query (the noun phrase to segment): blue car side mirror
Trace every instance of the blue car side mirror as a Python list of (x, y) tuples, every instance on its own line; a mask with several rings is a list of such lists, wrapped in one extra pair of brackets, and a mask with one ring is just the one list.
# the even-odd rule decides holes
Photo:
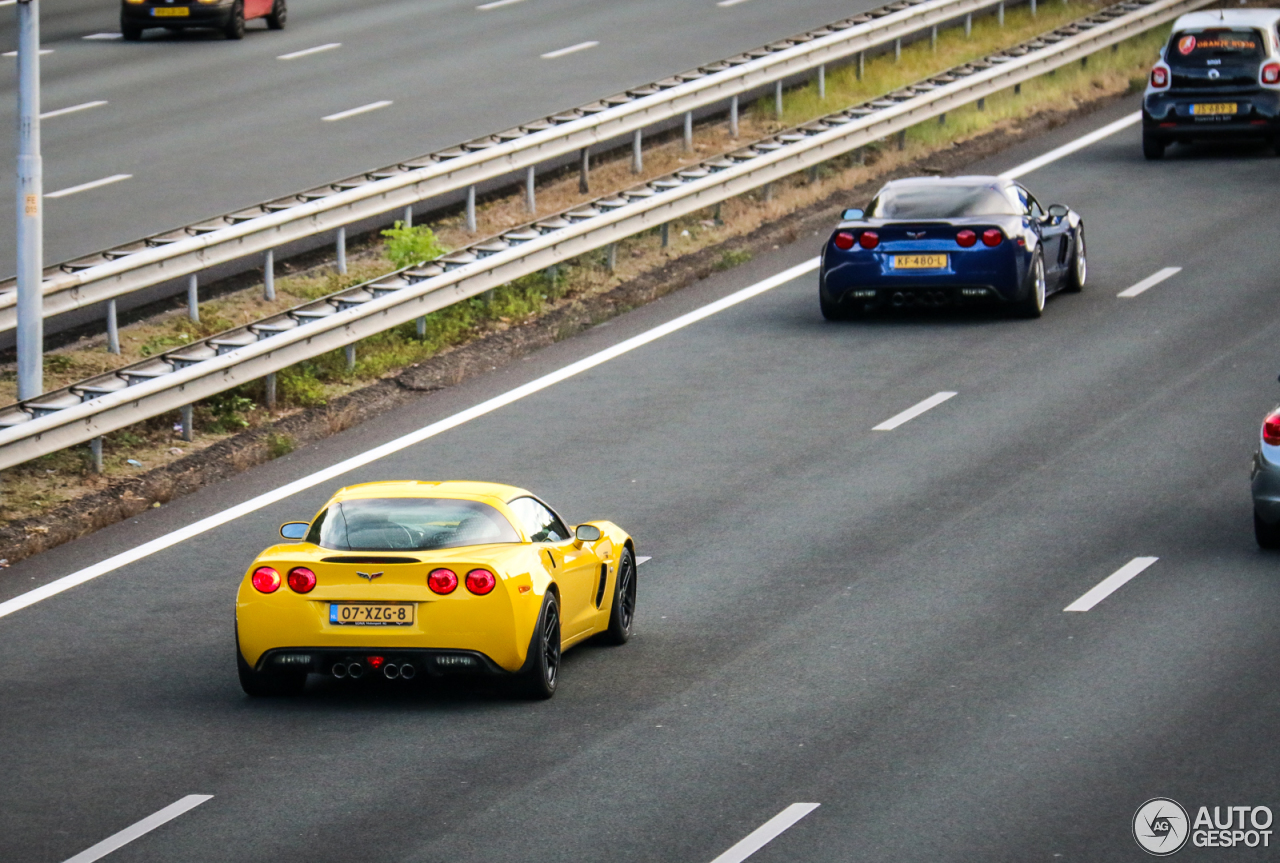
[(865, 215), (863, 209), (853, 208), (843, 210), (842, 220), (848, 221), (859, 220), (863, 219)]

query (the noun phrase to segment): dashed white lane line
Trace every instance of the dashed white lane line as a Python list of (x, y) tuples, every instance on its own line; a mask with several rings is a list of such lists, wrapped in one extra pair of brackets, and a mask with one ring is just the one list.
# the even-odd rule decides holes
[(729, 7), (741, 4), (742, 3), (748, 2), (748, 0), (721, 0), (715, 4), (719, 7)]
[(333, 42), (276, 56), (279, 60), (288, 60), (295, 59), (335, 49), (341, 46), (342, 43)]
[(131, 178), (132, 174), (116, 174), (108, 177), (55, 191), (44, 195), (45, 198), (59, 198), (75, 194), (118, 182)]
[(540, 55), (542, 59), (554, 59), (599, 46), (599, 41), (587, 41), (564, 48), (549, 52)]
[(1120, 298), (1127, 298), (1136, 297), (1147, 290), (1181, 271), (1182, 267), (1166, 267), (1121, 292), (1116, 295)]
[(881, 423), (872, 428), (877, 431), (888, 431), (896, 428), (955, 396), (956, 392), (943, 391), (934, 395)]
[(1064, 609), (1065, 612), (1087, 612), (1159, 559), (1156, 557), (1137, 557), (1119, 569)]
[(816, 257), (640, 334), (458, 413), (233, 506), (0, 603), (1, 618), (214, 529), (268, 506), (470, 422), (644, 346), (818, 269), (821, 260)]
[[(37, 53), (41, 56), (54, 53), (54, 49), (40, 49)], [(18, 52), (15, 49), (14, 51), (4, 52), (2, 56), (9, 57), (17, 57)]]
[(189, 795), (183, 798), (67, 860), (65, 863), (91, 863), (98, 860), (138, 838), (211, 799), (214, 795)]
[(390, 100), (382, 100), (344, 111), (322, 117), (322, 121), (336, 121), (383, 108), (394, 103)]
[(119, 32), (102, 32), (88, 35), (82, 37), (83, 40), (119, 40), (123, 38), (123, 34)]
[(40, 119), (47, 119), (77, 112), (108, 104), (107, 100), (97, 100), (50, 111), (40, 114)]
[(1078, 151), (1141, 121), (1141, 112), (1135, 112), (1121, 119), (1057, 148), (1001, 174), (1000, 176), (1014, 179)]
[(637, 556), (636, 561), (637, 566), (638, 566), (652, 559), (652, 556)]
[(793, 803), (715, 859), (712, 863), (741, 863), (803, 818), (819, 807), (819, 803)]
[(494, 2), (490, 2), (479, 5), (475, 7), (478, 10), (485, 11), (516, 4), (517, 3), (523, 2), (523, 0), (494, 0)]
[(17, 0), (0, 0), (0, 6), (16, 5)]

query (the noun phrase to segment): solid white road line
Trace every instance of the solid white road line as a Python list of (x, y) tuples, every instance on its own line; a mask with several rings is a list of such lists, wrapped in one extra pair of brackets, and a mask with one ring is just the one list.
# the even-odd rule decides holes
[(322, 117), (322, 121), (335, 121), (345, 119), (353, 116), (383, 108), (394, 103), (390, 100), (382, 100), (344, 111)]
[(40, 114), (40, 119), (47, 119), (72, 113), (108, 104), (107, 100), (97, 100), (50, 111)]
[(101, 858), (205, 802), (212, 799), (213, 795), (189, 795), (67, 860), (65, 863), (91, 863)]
[(1036, 158), (1022, 164), (1008, 171), (1003, 172), (1000, 176), (1014, 179), (1078, 151), (1141, 121), (1141, 111), (1134, 113)]
[(502, 7), (515, 4), (524, 1), (522, 0), (495, 0), (495, 2), (490, 2), (479, 5), (475, 7), (478, 10), (485, 11)]
[(540, 55), (542, 59), (554, 59), (584, 50), (590, 49), (599, 45), (599, 41), (588, 41), (546, 53)]
[(132, 174), (118, 174), (97, 180), (45, 194), (44, 198), (60, 198), (132, 178)]
[(820, 259), (816, 257), (764, 280), (466, 410), (222, 511), (1, 603), (0, 618), (237, 519), (241, 517), (483, 416), (682, 329), (818, 269)]
[(1147, 290), (1181, 271), (1182, 267), (1166, 267), (1152, 275), (1117, 294), (1118, 298), (1127, 298), (1136, 297)]
[[(41, 56), (54, 53), (54, 49), (40, 49), (37, 54)], [(4, 52), (2, 56), (9, 57), (17, 57), (17, 50), (14, 51)]]
[(873, 430), (880, 431), (892, 430), (951, 398), (957, 394), (956, 392), (948, 392), (944, 391), (936, 394), (874, 427)]
[(278, 60), (290, 60), (338, 48), (342, 43), (329, 43), (276, 56)]
[(715, 859), (712, 863), (741, 863), (821, 805), (817, 803), (794, 803), (789, 806)]
[(16, 5), (17, 0), (0, 0), (0, 6)]
[(82, 39), (87, 40), (118, 40), (123, 38), (123, 34), (119, 32), (102, 32), (83, 36)]
[(1074, 602), (1065, 608), (1064, 612), (1083, 612), (1088, 611), (1140, 573), (1157, 561), (1158, 557), (1137, 557), (1109, 576)]

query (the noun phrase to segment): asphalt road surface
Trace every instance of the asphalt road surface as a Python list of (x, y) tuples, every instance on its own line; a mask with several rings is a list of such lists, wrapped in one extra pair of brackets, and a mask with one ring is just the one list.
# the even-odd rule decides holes
[[(123, 179), (46, 201), (45, 258), (48, 265), (429, 152), (649, 82), (881, 4), (873, 0), (751, 0), (722, 7), (713, 0), (524, 0), (484, 10), (478, 0), (292, 0), (287, 30), (270, 32), (261, 21), (251, 22), (244, 42), (227, 42), (211, 31), (174, 35), (151, 29), (139, 44), (90, 36), (118, 34), (119, 4), (110, 0), (44, 0), (42, 75), (42, 113), (98, 104), (43, 121), (44, 192), (53, 193), (124, 175)], [(0, 129), (16, 129), (16, 62), (0, 58)], [(0, 206), (0, 277), (15, 272), (14, 206)], [(17, 137), (0, 133), (0, 201), (12, 201)], [(15, 9), (0, 6), (0, 51), (16, 48)], [(381, 102), (392, 104), (333, 121), (322, 118)], [(545, 60), (541, 55), (589, 42), (597, 46)], [(339, 46), (287, 59), (282, 56), (335, 44)]]
[[(1144, 163), (1135, 126), (1024, 177), (1044, 202), (1067, 202), (1085, 214), (1091, 276), (1084, 294), (1052, 298), (1040, 321), (942, 316), (829, 325), (819, 317), (812, 271), (449, 430), (0, 618), (0, 860), (62, 862), (190, 794), (213, 797), (111, 854), (110, 863), (587, 861), (709, 863), (793, 803), (820, 804), (756, 853), (751, 861), (1135, 861), (1147, 859), (1129, 834), (1132, 814), (1148, 798), (1167, 795), (1187, 806), (1280, 805), (1280, 697), (1274, 687), (1280, 559), (1254, 547), (1246, 466), (1261, 416), (1276, 401), (1280, 308), (1269, 196), (1280, 163), (1260, 149), (1175, 150), (1165, 163)], [(569, 652), (552, 702), (524, 703), (487, 690), (339, 683), (317, 677), (297, 700), (249, 700), (239, 691), (232, 654), (233, 595), (244, 568), (284, 520), (309, 517), (337, 485), (389, 478), (482, 478), (514, 483), (540, 492), (573, 521), (609, 517), (634, 533), (642, 556), (637, 636), (623, 648), (588, 646)], [(471, 407), (813, 258), (821, 238), (807, 237), (535, 356), (3, 572), (1, 602)], [(1137, 108), (1134, 100), (974, 168), (1003, 171)], [(1085, 613), (1063, 610), (1136, 557), (1159, 559)], [(1178, 860), (1271, 860), (1275, 851), (1188, 848)], [(888, 432), (873, 428), (940, 391), (957, 394)], [(1181, 271), (1134, 298), (1116, 294), (1171, 265)]]

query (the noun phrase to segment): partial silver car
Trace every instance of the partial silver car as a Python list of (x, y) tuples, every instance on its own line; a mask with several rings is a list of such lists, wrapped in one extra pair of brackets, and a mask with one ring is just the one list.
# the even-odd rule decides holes
[(1251, 472), (1255, 537), (1259, 546), (1265, 549), (1280, 549), (1280, 406), (1276, 406), (1265, 418), (1261, 427), (1258, 447), (1255, 451)]

